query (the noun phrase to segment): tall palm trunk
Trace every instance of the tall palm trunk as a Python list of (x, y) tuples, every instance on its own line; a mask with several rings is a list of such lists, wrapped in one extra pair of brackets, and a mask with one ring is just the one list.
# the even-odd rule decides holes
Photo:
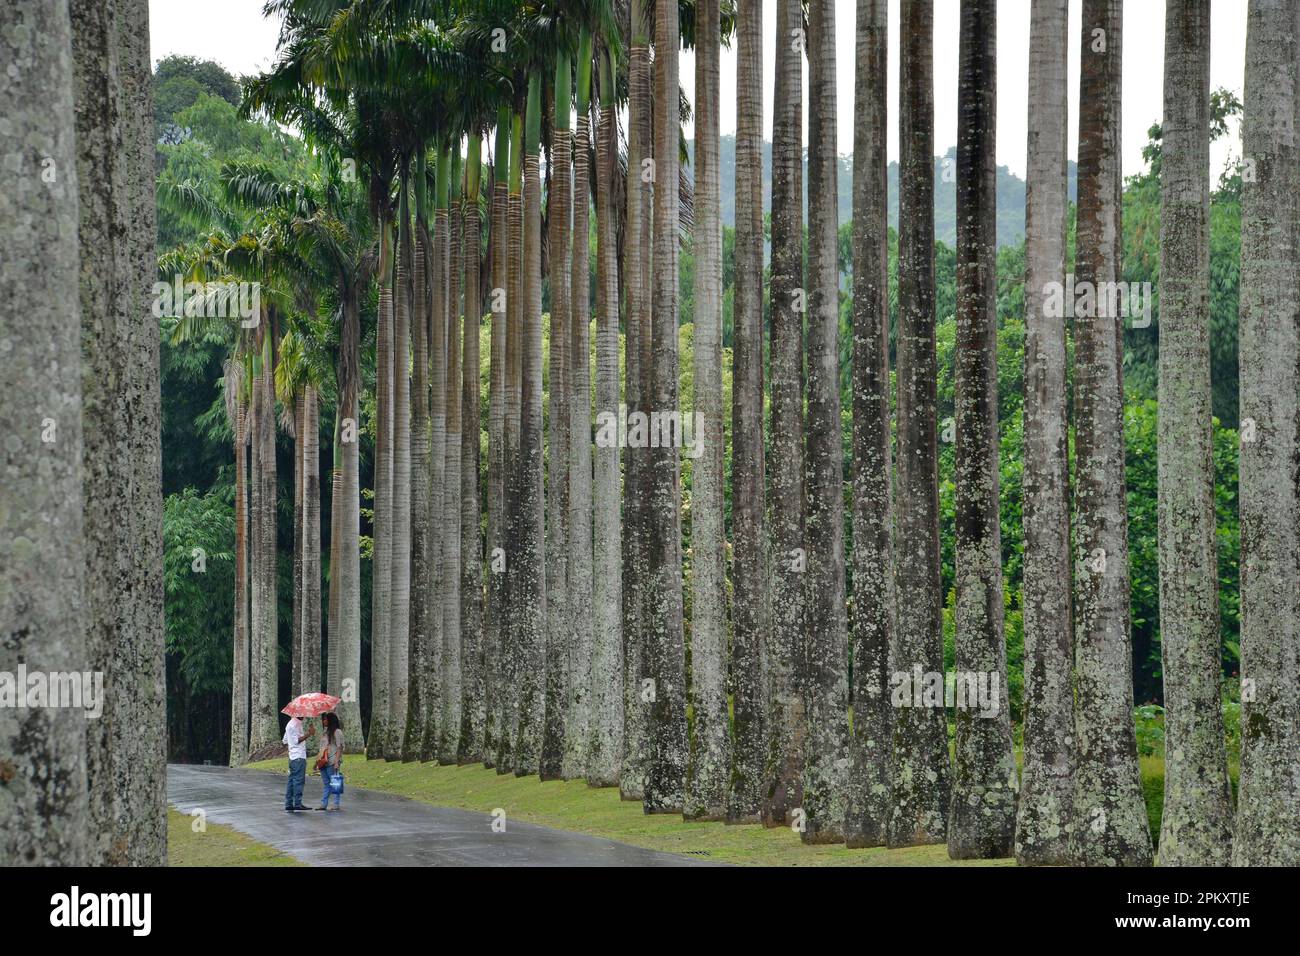
[(339, 575), (341, 562), (339, 549), (340, 545), (342, 510), (342, 480), (341, 429), (344, 416), (340, 401), (335, 410), (335, 420), (332, 447), (332, 463), (330, 481), (331, 509), (329, 559), (329, 587), (324, 627), (326, 649), (321, 668), (321, 688), (325, 693), (332, 684), (331, 666), (336, 655), (334, 649), (338, 636), (335, 629), (339, 626), (341, 593)]
[(806, 459), (808, 564), (807, 581), (807, 676), (805, 694), (808, 728), (804, 775), (805, 843), (843, 842), (849, 772), (848, 673), (841, 420), (838, 327), (836, 92), (835, 86), (834, 9), (832, 0), (818, 0), (810, 8), (808, 44), (810, 71), (809, 164), (809, 287), (807, 455)]
[(855, 126), (853, 196), (853, 539), (852, 694), (854, 718), (845, 835), (849, 847), (872, 847), (886, 844), (889, 813), (889, 769), (892, 711), (889, 690), (889, 652), (895, 633), (892, 531), (894, 522), (893, 505), (889, 360), (887, 140), (888, 136), (887, 57), (888, 40), (887, 3), (882, 0), (858, 0), (856, 26)]
[(480, 511), (480, 332), (482, 311), (480, 297), (481, 228), (479, 210), (479, 186), (481, 174), (481, 136), (473, 132), (467, 142), (466, 183), (461, 244), (464, 266), (464, 318), (462, 380), (462, 440), (460, 490), (462, 567), (460, 592), (462, 640), (461, 720), (457, 749), (458, 764), (481, 762), (483, 754), (484, 702), (483, 637), (483, 574)]
[(955, 377), (956, 479), (956, 577), (955, 696), (956, 754), (948, 837), (949, 856), (955, 859), (1008, 857), (1013, 854), (1017, 772), (1013, 751), (1007, 685), (999, 499), (997, 379), (996, 252), (996, 0), (963, 0), (960, 13), (957, 174), (957, 340)]
[(784, 826), (802, 802), (802, 772), (806, 725), (801, 685), (804, 644), (805, 496), (803, 468), (804, 340), (805, 294), (803, 272), (803, 146), (802, 75), (804, 53), (802, 4), (797, 0), (778, 0), (772, 160), (771, 360), (771, 426), (772, 466), (767, 513), (771, 538), (771, 629), (768, 653), (768, 715), (765, 784), (762, 807), (763, 822), (769, 826)]
[[(644, 165), (653, 149), (649, 51), (651, 27), (646, 0), (630, 0), (628, 175), (625, 253), (623, 272), (627, 289), (627, 320), (625, 338), (627, 376), (626, 399), (629, 415), (641, 413), (648, 402), (652, 303), (650, 299), (648, 261), (653, 211), (654, 177)], [(647, 456), (643, 450), (629, 449), (625, 458), (623, 564), (624, 730), (620, 788), (622, 799), (642, 800), (649, 749), (649, 707), (643, 696), (647, 585)]]
[(499, 774), (514, 771), (514, 750), (519, 718), (518, 696), (513, 692), (520, 666), (518, 582), (520, 577), (517, 557), (520, 544), (520, 464), (519, 445), (521, 424), (522, 352), (524, 298), (523, 287), (523, 115), (516, 111), (511, 118), (511, 136), (509, 156), (510, 174), (508, 201), (509, 238), (507, 251), (508, 267), (504, 462), (505, 486), (505, 550), (504, 612), (502, 623), (502, 648), (499, 741), (496, 769)]
[(337, 522), (338, 538), (337, 548), (332, 540), (331, 590), (338, 575), (337, 617), (329, 621), (328, 665), (325, 690), (342, 699), (336, 711), (345, 729), (345, 746), (350, 753), (365, 750), (359, 699), (361, 659), (360, 492), (359, 442), (360, 428), (358, 417), (360, 378), (360, 320), (359, 291), (348, 282), (342, 290), (340, 343), (337, 370), (339, 397), (339, 440), (336, 446), (336, 460), (340, 457), (338, 491), (332, 506), (332, 523)]
[(1051, 315), (1050, 296), (1064, 293), (1067, 194), (1068, 44), (1068, 0), (1035, 0), (1031, 8), (1026, 206), (1025, 280), (1026, 321), (1025, 338), (1023, 525), (1025, 543), (1022, 600), (1025, 642), (1023, 764), (1017, 812), (1016, 857), (1021, 865), (1061, 865), (1068, 862), (1067, 826), (1072, 818), (1074, 746), (1072, 719), (1072, 621), (1065, 324), (1063, 314)]
[(570, 608), (570, 676), (565, 724), (565, 746), (562, 774), (567, 780), (586, 776), (592, 651), (593, 554), (592, 547), (592, 472), (590, 308), (590, 178), (591, 126), (592, 38), (589, 30), (582, 30), (578, 50), (576, 104), (577, 125), (574, 149), (574, 191), (571, 248), (571, 331), (569, 363), (571, 389), (569, 435), (568, 597)]
[[(163, 622), (160, 361), (159, 324), (143, 320), (156, 271), (154, 178), (155, 164), (148, 4), (143, 0), (126, 0), (112, 5), (78, 0), (70, 2), (80, 224), (83, 369), (84, 489), (87, 632), (85, 669), (104, 674), (103, 719), (88, 722), (86, 747), (93, 865), (162, 865), (166, 860), (164, 628)], [(59, 170), (71, 182), (72, 168)]]
[[(76, 183), (77, 148), (70, 50), (72, 36), (67, 5), (23, 0), (0, 7), (0, 30), (10, 74), (0, 86), (0, 116), (4, 116), (6, 162), (0, 175), (5, 213), (0, 219), (0, 241), (7, 252), (0, 260), (0, 288), (7, 300), (24, 306), (0, 312), (0, 337), (7, 345), (0, 371), (6, 418), (17, 425), (0, 444), (0, 528), (6, 553), (0, 568), (0, 670), (13, 675), (22, 664), (32, 671), (82, 670), (86, 660), (85, 554), (82, 533), (83, 514), (81, 332), (74, 312), (78, 295), (78, 201)], [(84, 865), (99, 857), (88, 824), (85, 717), (70, 708), (7, 709), (0, 725), (0, 762), (6, 781), (0, 806), (0, 863), (33, 866)], [(56, 171), (54, 183), (40, 175), (45, 168)]]
[[(590, 727), (587, 760), (588, 782), (595, 787), (620, 785), (624, 732), (624, 670), (622, 620), (622, 523), (620, 517), (620, 449), (617, 442), (599, 442), (595, 454), (593, 518), (594, 563), (593, 604), (593, 639), (590, 686)], [(615, 68), (614, 54), (602, 43), (599, 126), (597, 140), (596, 210), (598, 255), (597, 282), (596, 414), (598, 423), (617, 422), (619, 414), (619, 302), (617, 246), (613, 184), (617, 154), (617, 117), (614, 92)]]
[(696, 88), (695, 266), (694, 411), (702, 422), (702, 432), (694, 436), (699, 450), (692, 474), (691, 529), (692, 556), (691, 699), (694, 717), (687, 769), (684, 815), (689, 819), (723, 819), (729, 780), (729, 732), (726, 688), (727, 654), (723, 480), (722, 338), (722, 255), (720, 193), (719, 101), (720, 97), (720, 0), (702, 0), (696, 11)]
[(1227, 865), (1231, 858), (1232, 808), (1219, 686), (1222, 668), (1215, 527), (1210, 365), (1209, 280), (1210, 0), (1179, 0), (1166, 6), (1164, 109), (1161, 169), (1161, 321), (1159, 435), (1159, 513), (1161, 641), (1165, 697), (1166, 773), (1158, 856), (1162, 865)]
[(395, 317), (392, 362), (393, 386), (393, 491), (392, 497), (393, 549), (391, 576), (391, 640), (389, 654), (389, 707), (385, 756), (391, 759), (400, 758), (408, 710), (411, 572), (411, 487), (412, 471), (411, 448), (410, 339), (413, 292), (412, 287), (413, 252), (409, 203), (409, 160), (404, 160), (399, 176), (400, 190), (398, 244), (394, 288)]
[(442, 573), (443, 628), (442, 709), (439, 727), (437, 758), (442, 765), (456, 763), (461, 719), (462, 651), (460, 582), (461, 578), (461, 506), (460, 497), (462, 437), (460, 349), (461, 345), (460, 294), (461, 281), (460, 232), (460, 168), (459, 141), (452, 146), (449, 175), (447, 284), (448, 290), (447, 311), (446, 436), (443, 510), (444, 534)]
[(280, 740), (278, 717), (278, 633), (276, 519), (277, 502), (275, 420), (273, 314), (269, 309), (261, 318), (259, 329), (261, 361), (259, 373), (254, 382), (253, 485), (252, 599), (250, 752), (255, 752)]
[[(682, 812), (687, 755), (686, 686), (681, 543), (679, 450), (661, 441), (660, 447), (648, 449), (650, 526), (648, 541), (648, 623), (645, 649), (646, 677), (653, 682), (650, 706), (650, 745), (644, 792), (645, 812)], [(654, 199), (655, 228), (651, 260), (653, 291), (651, 409), (662, 414), (679, 415), (678, 379), (679, 191), (679, 11), (673, 4), (661, 3), (655, 9), (654, 107), (655, 111), (654, 166), (657, 187)]]
[(523, 168), (523, 299), (520, 344), (521, 385), (519, 447), (518, 542), (512, 553), (518, 581), (512, 598), (516, 602), (518, 670), (513, 679), (517, 692), (518, 719), (513, 750), (513, 770), (518, 777), (537, 774), (540, 768), (544, 715), (547, 596), (545, 585), (545, 563), (542, 422), (542, 362), (541, 189), (539, 159), (541, 123), (541, 75), (534, 71), (529, 78)]
[(548, 610), (545, 661), (545, 712), (539, 773), (544, 781), (562, 776), (568, 703), (571, 633), (568, 607), (568, 540), (570, 389), (567, 355), (570, 341), (572, 168), (572, 151), (570, 125), (571, 82), (570, 59), (565, 50), (556, 54), (552, 133), (548, 169), (548, 262), (550, 274), (549, 383), (546, 542), (546, 585)]
[[(1137, 759), (1133, 701), (1122, 385), (1122, 320), (1111, 296), (1097, 296), (1095, 311), (1076, 317), (1075, 425), (1076, 433), (1075, 541), (1081, 558), (1075, 565), (1076, 649), (1075, 731), (1077, 747), (1071, 852), (1076, 863), (1098, 865), (1150, 865), (1151, 842)], [(1084, 0), (1081, 46), (1076, 287), (1105, 288), (1122, 278), (1119, 258), (1120, 214), (1121, 0)]]
[(248, 488), (248, 408), (242, 393), (243, 383), (232, 374), (235, 368), (242, 370), (242, 359), (238, 357), (227, 363), (226, 387), (236, 410), (232, 423), (235, 439), (235, 570), (234, 592), (235, 598), (232, 676), (231, 727), (229, 765), (238, 766), (245, 762), (248, 752), (250, 727), (249, 700), (249, 621), (248, 552), (249, 543)]
[(392, 270), (394, 256), (391, 222), (386, 218), (381, 220), (380, 283), (376, 337), (376, 426), (373, 502), (371, 665), (371, 713), (367, 741), (367, 758), (383, 759), (388, 736), (389, 690), (389, 653), (391, 630), (392, 526), (391, 522), (393, 457), (392, 439), (393, 407), (392, 353), (394, 344), (393, 328), (394, 320)]
[(762, 86), (762, 0), (742, 0), (738, 11), (735, 278), (733, 333), (732, 451), (733, 630), (730, 661), (733, 708), (732, 765), (726, 815), (731, 822), (757, 821), (765, 792), (763, 774), (766, 758), (764, 727), (767, 697), (764, 681), (764, 647), (770, 618), (767, 540), (764, 532), (763, 339)]
[(405, 762), (419, 760), (429, 704), (427, 698), (432, 619), (436, 606), (430, 599), (430, 584), (434, 577), (432, 529), (432, 448), (428, 377), (430, 364), (429, 345), (431, 326), (427, 309), (428, 259), (426, 218), (427, 196), (427, 165), (422, 149), (416, 163), (415, 184), (415, 217), (411, 330), (413, 349), (412, 361), (411, 428), (412, 474), (411, 497), (411, 540), (410, 646), (408, 664), (408, 704), (403, 729), (401, 759)]
[(484, 718), (483, 761), (486, 767), (494, 767), (501, 734), (500, 702), (505, 652), (505, 522), (506, 505), (505, 492), (506, 359), (506, 316), (508, 276), (508, 183), (510, 128), (510, 111), (504, 106), (498, 112), (494, 146), (490, 234), (491, 288), (489, 299), (491, 314), (489, 389), (489, 433), (487, 499), (487, 599), (484, 662)]
[[(1295, 486), (1298, 346), (1296, 328), (1297, 251), (1300, 247), (1297, 210), (1297, 145), (1293, 136), (1300, 100), (1297, 90), (1297, 3), (1293, 0), (1253, 0), (1248, 7), (1243, 155), (1253, 160), (1255, 177), (1243, 177), (1239, 352), (1243, 433), (1240, 457), (1242, 748), (1233, 864), (1240, 866), (1294, 866), (1300, 863), (1300, 837), (1295, 824), (1300, 811), (1299, 690), (1296, 655), (1299, 593), (1295, 586), (1298, 510)], [(1255, 440), (1243, 437), (1248, 422)]]
[(292, 397), (292, 423), (294, 443), (294, 493), (293, 516), (292, 591), (292, 638), (290, 660), (290, 697), (295, 698), (302, 693), (302, 667), (304, 628), (302, 616), (304, 575), (303, 570), (303, 553), (305, 544), (304, 497), (304, 445), (305, 389), (300, 386)]
[(449, 214), (450, 154), (445, 147), (438, 153), (435, 173), (434, 228), (427, 270), (430, 276), (430, 410), (431, 430), (430, 573), (424, 597), (430, 619), (430, 645), (425, 665), (426, 671), (425, 715), (420, 752), (422, 762), (436, 759), (446, 691), (444, 684), (445, 634), (443, 583), (445, 574), (446, 532), (446, 504), (452, 497), (446, 491), (447, 434), (448, 328)]
[[(933, 0), (902, 0), (900, 11), (900, 142), (898, 273), (897, 392), (898, 439), (896, 585), (897, 629), (891, 667), (895, 673), (908, 673), (910, 681), (943, 672), (942, 617), (938, 516), (933, 188)], [(891, 811), (887, 845), (897, 847), (944, 842), (950, 791), (946, 716), (942, 707), (899, 707), (894, 714)]]
[(304, 693), (318, 692), (321, 686), (321, 548), (319, 416), (319, 398), (315, 387), (309, 384), (304, 387), (303, 446), (303, 466), (304, 476), (303, 509), (304, 532), (302, 566), (302, 627), (300, 685)]

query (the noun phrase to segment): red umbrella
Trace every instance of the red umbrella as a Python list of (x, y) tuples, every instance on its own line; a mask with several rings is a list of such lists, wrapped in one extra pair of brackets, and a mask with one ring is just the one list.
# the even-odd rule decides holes
[(296, 698), (283, 708), (281, 712), (287, 715), (298, 717), (314, 717), (333, 710), (340, 702), (341, 698), (323, 693), (307, 693)]

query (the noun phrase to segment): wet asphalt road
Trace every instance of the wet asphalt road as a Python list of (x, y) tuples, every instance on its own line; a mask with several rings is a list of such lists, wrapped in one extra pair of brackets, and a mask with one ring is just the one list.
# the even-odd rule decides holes
[[(215, 766), (169, 765), (167, 769), (167, 800), (183, 813), (202, 808), (208, 821), (230, 827), (313, 866), (665, 866), (699, 865), (705, 861), (636, 847), (588, 835), (561, 831), (507, 819), (505, 832), (492, 832), (490, 814), (433, 806), (384, 793), (349, 787), (343, 797), (344, 811), (287, 813), (283, 810), (286, 779), (283, 775)], [(308, 775), (303, 801), (313, 808), (320, 803), (320, 779)]]

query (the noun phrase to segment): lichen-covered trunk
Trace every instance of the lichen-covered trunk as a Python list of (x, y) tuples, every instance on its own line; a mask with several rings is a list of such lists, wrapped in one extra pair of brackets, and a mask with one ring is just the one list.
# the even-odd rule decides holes
[(483, 761), (486, 767), (495, 767), (501, 725), (499, 700), (505, 647), (505, 570), (502, 564), (505, 554), (505, 497), (506, 319), (508, 200), (509, 112), (502, 108), (495, 136), (490, 229), (491, 287), (489, 297), (491, 324), (489, 351), (489, 421), (487, 497), (487, 598), (484, 643), (484, 702)]
[[(626, 358), (626, 402), (629, 416), (642, 411), (649, 401), (650, 336), (653, 305), (649, 293), (649, 258), (653, 207), (654, 178), (644, 164), (653, 150), (649, 52), (650, 26), (645, 0), (630, 0), (631, 37), (628, 72), (628, 180), (623, 273), (627, 289)], [(628, 448), (625, 461), (623, 563), (624, 732), (619, 795), (625, 800), (643, 799), (649, 744), (649, 707), (643, 696), (647, 588), (647, 520), (648, 457), (644, 449)]]
[[(933, 0), (902, 0), (900, 10), (899, 216), (897, 370), (897, 524), (895, 564), (897, 630), (891, 656), (891, 682), (902, 673), (910, 679), (943, 672), (942, 619), (938, 510), (933, 184)], [(891, 767), (892, 805), (887, 841), (890, 848), (943, 842), (946, 836), (951, 771), (944, 708), (903, 706), (895, 708)]]
[(1067, 82), (1068, 0), (1035, 0), (1031, 8), (1029, 65), (1025, 269), (1025, 357), (1023, 427), (1023, 505), (1024, 557), (1023, 580), (1024, 665), (1023, 758), (1016, 826), (1016, 859), (1022, 865), (1063, 865), (1069, 861), (1067, 828), (1072, 817), (1074, 746), (1072, 714), (1072, 619), (1065, 324), (1062, 310), (1051, 309), (1051, 297), (1065, 289), (1068, 87)]
[(571, 99), (569, 57), (562, 53), (557, 56), (551, 115), (553, 119), (548, 167), (547, 214), (548, 235), (547, 252), (550, 291), (546, 515), (546, 584), (548, 609), (545, 660), (545, 710), (540, 771), (543, 781), (562, 777), (570, 675), (571, 626), (568, 599), (568, 540), (570, 389), (568, 362), (571, 335), (570, 316), (571, 266), (572, 148), (569, 115)]
[(726, 688), (727, 648), (723, 475), (722, 338), (722, 246), (720, 196), (721, 189), (719, 131), (720, 83), (720, 0), (701, 0), (697, 7), (695, 134), (695, 312), (693, 409), (702, 425), (692, 472), (691, 525), (692, 614), (691, 619), (691, 696), (693, 727), (688, 756), (684, 813), (687, 818), (723, 819), (729, 778), (729, 732)]
[(277, 560), (276, 541), (277, 503), (274, 376), (273, 311), (263, 311), (259, 325), (261, 368), (254, 381), (253, 480), (252, 604), (251, 669), (250, 753), (279, 741)]
[(806, 582), (807, 668), (804, 690), (808, 730), (805, 751), (803, 806), (806, 820), (801, 836), (806, 843), (843, 842), (849, 778), (849, 654), (845, 598), (846, 583), (843, 509), (843, 462), (839, 376), (837, 165), (836, 133), (835, 12), (832, 0), (816, 0), (810, 7), (808, 42), (810, 102), (809, 127), (808, 415), (805, 470), (807, 494), (806, 534), (808, 543)]
[(1297, 89), (1297, 5), (1295, 0), (1254, 0), (1248, 7), (1243, 154), (1253, 163), (1254, 177), (1243, 177), (1239, 352), (1242, 437), (1240, 454), (1242, 743), (1237, 816), (1232, 862), (1239, 866), (1295, 866), (1300, 863), (1300, 735), (1300, 677), (1296, 655), (1300, 594), (1295, 587), (1298, 509), (1295, 489), (1298, 343), (1296, 327), (1298, 271), (1298, 145), (1294, 136), (1300, 99)]
[[(450, 202), (448, 221), (446, 383), (446, 415), (445, 464), (442, 505), (444, 530), (441, 574), (442, 616), (441, 714), (438, 727), (437, 761), (448, 766), (457, 762), (461, 722), (462, 662), (462, 643), (460, 587), (462, 566), (461, 535), (462, 408), (461, 347), (461, 211), (457, 194)], [(458, 153), (453, 158), (449, 184), (457, 193), (460, 164)]]
[(849, 847), (884, 846), (887, 840), (892, 714), (889, 691), (889, 651), (895, 627), (892, 536), (893, 508), (889, 359), (887, 137), (887, 4), (882, 0), (858, 0), (856, 30), (855, 122), (853, 196), (853, 465), (852, 562), (853, 610), (851, 622), (853, 731), (850, 743), (851, 760), (844, 834)]
[(547, 594), (545, 587), (544, 490), (542, 403), (542, 342), (541, 191), (538, 147), (541, 123), (541, 77), (535, 72), (530, 79), (527, 113), (527, 146), (523, 164), (523, 300), (520, 343), (521, 386), (520, 395), (518, 542), (511, 555), (518, 581), (513, 596), (516, 603), (518, 668), (513, 681), (517, 703), (518, 717), (512, 756), (516, 776), (537, 775), (540, 765), (544, 709)]
[[(83, 520), (81, 328), (75, 317), (78, 298), (78, 180), (70, 23), (66, 5), (21, 0), (0, 7), (0, 49), (10, 74), (0, 88), (0, 116), (5, 117), (5, 162), (0, 168), (0, 289), (10, 307), (0, 313), (0, 341), (7, 343), (0, 374), (7, 420), (15, 424), (0, 444), (0, 530), (6, 554), (0, 566), (0, 669), (14, 675), (23, 664), (31, 671), (82, 671), (87, 665)], [(98, 859), (87, 806), (85, 716), (67, 708), (9, 709), (0, 725), (0, 776), (5, 780), (0, 808), (0, 866), (82, 866)]]
[(391, 224), (385, 219), (381, 224), (381, 256), (376, 337), (376, 414), (374, 458), (372, 578), (371, 669), (371, 710), (367, 741), (367, 758), (382, 759), (387, 738), (391, 593), (392, 526), (391, 520), (392, 469), (393, 459), (391, 441), (392, 407), (393, 289), (390, 275), (392, 251)]
[(303, 551), (305, 543), (304, 500), (304, 440), (305, 390), (301, 386), (292, 398), (292, 414), (294, 446), (294, 479), (292, 575), (292, 607), (290, 673), (290, 698), (295, 698), (302, 693), (301, 686), (303, 644), (302, 595), (304, 581), (303, 570)]
[(474, 138), (468, 158), (475, 168), (466, 170), (474, 186), (465, 203), (461, 241), (464, 270), (464, 318), (461, 405), (462, 414), (460, 495), (461, 569), (460, 597), (462, 641), (460, 730), (457, 742), (457, 762), (461, 764), (481, 762), (483, 753), (484, 699), (483, 640), (483, 572), (480, 515), (480, 326), (481, 322), (480, 279), (481, 240), (478, 203), (479, 151)]
[(146, 320), (152, 283), (157, 274), (154, 182), (155, 164), (148, 4), (143, 0), (121, 0), (113, 5), (77, 0), (71, 4), (80, 222), (84, 509), (88, 670), (103, 673), (105, 693), (101, 718), (86, 723), (87, 773), (93, 865), (162, 866), (166, 861), (165, 767), (166, 725), (163, 603), (160, 372), (159, 323)]
[(1161, 336), (1159, 356), (1159, 515), (1161, 642), (1165, 708), (1165, 787), (1158, 856), (1161, 865), (1227, 865), (1231, 860), (1232, 810), (1220, 692), (1222, 665), (1214, 495), (1210, 362), (1209, 268), (1210, 0), (1175, 0), (1166, 6), (1161, 178)]
[(448, 161), (444, 150), (438, 157), (438, 194), (427, 269), (430, 279), (429, 301), (430, 385), (430, 537), (429, 572), (423, 595), (429, 618), (429, 652), (424, 663), (426, 676), (423, 705), (425, 713), (419, 760), (428, 761), (435, 759), (445, 693), (443, 667), (445, 653), (442, 593), (443, 563), (446, 546), (446, 504), (448, 497), (445, 486), (447, 447), (447, 323), (449, 220), (445, 201), (443, 165)]
[(392, 506), (391, 629), (389, 655), (389, 710), (384, 752), (387, 759), (398, 759), (401, 754), (408, 709), (411, 573), (411, 402), (409, 369), (413, 255), (408, 198), (410, 188), (405, 169), (401, 176), (401, 195), (394, 295), (394, 315), (392, 364), (393, 384), (393, 441)]
[(948, 851), (952, 859), (1007, 857), (1013, 854), (1018, 775), (1012, 745), (1003, 618), (1003, 591), (999, 499), (999, 448), (997, 390), (996, 239), (996, 0), (962, 0), (960, 15), (957, 170), (957, 295), (955, 393), (955, 581), (956, 585), (954, 706), (956, 730), (953, 785), (948, 830)]
[(331, 564), (331, 588), (336, 573), (338, 577), (337, 621), (332, 618), (329, 623), (329, 663), (325, 691), (342, 699), (335, 711), (345, 729), (345, 747), (348, 752), (362, 752), (365, 748), (359, 699), (361, 659), (360, 482), (358, 405), (360, 384), (360, 323), (358, 289), (348, 284), (342, 291), (340, 344), (337, 371), (341, 423), (338, 447), (342, 460), (338, 494), (333, 503), (339, 537), (337, 548), (330, 544), (338, 565)]
[(802, 77), (804, 44), (797, 41), (804, 23), (800, 0), (778, 0), (772, 160), (771, 255), (771, 474), (767, 514), (771, 538), (771, 621), (766, 658), (768, 666), (765, 787), (762, 806), (763, 823), (770, 826), (785, 825), (802, 803), (802, 773), (806, 728), (801, 682), (804, 647), (804, 594), (806, 566), (804, 461), (803, 452), (805, 291), (803, 273), (803, 144)]
[[(645, 652), (646, 676), (652, 683), (649, 762), (646, 771), (644, 806), (646, 813), (682, 812), (687, 755), (686, 679), (681, 536), (679, 451), (662, 445), (646, 449), (650, 478), (647, 500), (649, 506), (647, 623)], [(652, 328), (651, 411), (678, 415), (679, 215), (679, 10), (671, 4), (657, 4), (655, 13), (654, 108), (656, 112), (654, 143), (655, 197), (652, 255)]]
[(319, 452), (319, 397), (315, 387), (309, 384), (304, 389), (304, 433), (303, 466), (304, 471), (303, 514), (304, 528), (302, 566), (302, 627), (300, 683), (303, 693), (319, 692), (321, 685), (321, 524), (320, 506), (321, 498)]
[[(432, 498), (432, 453), (428, 382), (430, 325), (425, 296), (428, 280), (428, 260), (422, 201), (416, 200), (419, 207), (414, 239), (412, 316), (411, 509), (411, 560), (410, 629), (408, 671), (408, 705), (403, 731), (401, 758), (406, 763), (420, 758), (428, 709), (428, 671), (432, 625), (431, 617), (436, 605), (430, 599), (429, 587), (434, 571), (431, 562), (434, 551), (431, 516)], [(423, 194), (423, 186), (417, 190), (417, 197)]]
[(578, 47), (576, 105), (577, 124), (573, 154), (573, 224), (571, 241), (570, 328), (569, 477), (568, 500), (568, 594), (570, 613), (569, 681), (565, 722), (565, 745), (561, 773), (565, 779), (585, 778), (589, 739), (593, 626), (592, 449), (590, 306), (591, 107), (592, 37), (584, 30)]
[[(1077, 758), (1070, 846), (1073, 862), (1089, 865), (1150, 865), (1151, 839), (1138, 766), (1134, 723), (1122, 389), (1122, 320), (1113, 298), (1102, 294), (1090, 308), (1082, 297), (1075, 316), (1074, 422), (1076, 431), (1075, 542), (1079, 557), (1074, 566), (1076, 691), (1074, 705)], [(1118, 257), (1120, 229), (1121, 0), (1084, 0), (1082, 24), (1079, 135), (1076, 289), (1089, 282), (1099, 289), (1122, 278)]]
[[(620, 512), (620, 448), (616, 442), (599, 444), (595, 450), (593, 504), (594, 579), (593, 584), (593, 636), (589, 707), (590, 725), (586, 777), (592, 786), (616, 786), (620, 783), (624, 735), (624, 670), (622, 618), (622, 524)], [(601, 71), (601, 93), (597, 147), (596, 202), (598, 254), (597, 269), (596, 411), (598, 423), (605, 416), (618, 417), (620, 400), (619, 357), (619, 301), (617, 243), (612, 191), (617, 159), (617, 117), (614, 98), (613, 57), (606, 49)]]
[(249, 703), (249, 575), (248, 549), (249, 545), (248, 484), (248, 409), (244, 399), (239, 397), (235, 428), (235, 530), (234, 591), (235, 599), (232, 672), (231, 731), (229, 762), (230, 766), (238, 766), (245, 762), (248, 751), (250, 726)]
[(731, 822), (757, 822), (766, 792), (764, 773), (767, 757), (764, 732), (767, 700), (764, 654), (771, 617), (768, 547), (764, 526), (765, 466), (763, 431), (763, 322), (762, 97), (762, 0), (743, 0), (738, 7), (737, 42), (736, 218), (733, 338), (732, 461), (733, 628), (730, 661), (733, 719), (731, 769), (726, 815)]

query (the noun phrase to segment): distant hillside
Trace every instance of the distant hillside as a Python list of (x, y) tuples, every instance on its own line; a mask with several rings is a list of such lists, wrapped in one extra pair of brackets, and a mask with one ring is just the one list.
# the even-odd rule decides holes
[[(997, 184), (998, 218), (998, 245), (1018, 244), (1024, 237), (1025, 183), (1005, 166), (999, 166)], [(952, 247), (956, 240), (955, 189), (954, 175), (956, 150), (954, 145), (945, 156), (935, 158), (935, 227), (937, 239)], [(729, 135), (721, 137), (722, 199), (723, 222), (729, 226), (734, 225), (735, 170), (735, 137)], [(842, 155), (839, 160), (838, 191), (838, 209), (841, 224), (851, 218), (851, 186), (852, 178), (851, 155)], [(898, 189), (898, 166), (896, 162), (889, 165), (890, 225), (897, 227)], [(765, 208), (770, 208), (771, 143), (763, 142), (763, 191)], [(1076, 166), (1070, 161), (1068, 187), (1071, 200), (1076, 197)], [(807, 163), (805, 154), (804, 173), (805, 205), (806, 209)], [(693, 141), (688, 141), (687, 145), (693, 165)], [(946, 162), (949, 179), (944, 178)]]

